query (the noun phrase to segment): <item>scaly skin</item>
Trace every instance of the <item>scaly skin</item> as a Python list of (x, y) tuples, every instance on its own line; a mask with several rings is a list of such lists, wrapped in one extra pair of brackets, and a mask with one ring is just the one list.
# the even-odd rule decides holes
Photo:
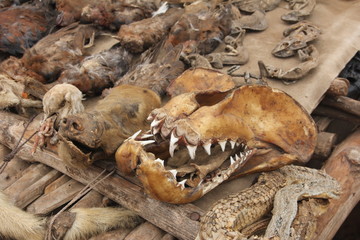
[(231, 236), (241, 237), (240, 230), (259, 219), (271, 210), (276, 192), (284, 186), (286, 181), (283, 174), (279, 173), (277, 170), (260, 176), (257, 183), (239, 193), (231, 195), (218, 201), (214, 206), (201, 220), (202, 223), (200, 229), (200, 233), (197, 239), (222, 239), (220, 238), (232, 239)]
[[(297, 201), (309, 197), (328, 199), (338, 197), (340, 190), (340, 186), (337, 181), (330, 176), (323, 172), (318, 170), (299, 166), (289, 165), (268, 173), (263, 173), (255, 184), (237, 194), (231, 195), (217, 202), (206, 215), (202, 216), (200, 230), (196, 240), (229, 239), (248, 239), (240, 231), (245, 227), (259, 220), (272, 209), (272, 218), (267, 228), (264, 239), (271, 239), (279, 237), (282, 239), (290, 239), (290, 231), (291, 225), (297, 213)], [(297, 232), (292, 234), (295, 236), (302, 233)]]

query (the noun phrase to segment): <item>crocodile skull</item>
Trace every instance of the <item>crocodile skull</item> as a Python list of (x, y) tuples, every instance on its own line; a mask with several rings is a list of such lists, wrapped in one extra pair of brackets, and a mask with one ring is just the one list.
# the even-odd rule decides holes
[[(186, 203), (196, 200), (232, 176), (237, 176), (252, 172), (275, 169), (295, 161), (303, 163), (309, 159), (315, 147), (317, 133), (314, 122), (302, 107), (292, 98), (284, 92), (265, 86), (244, 86), (227, 92), (209, 91), (185, 93), (174, 97), (161, 108), (153, 110), (148, 119), (152, 120), (150, 134), (143, 134), (127, 139), (116, 152), (116, 159), (118, 167), (123, 173), (129, 174), (134, 172), (143, 184), (146, 192), (153, 197), (159, 200), (172, 203)], [(155, 143), (150, 142), (155, 139)]]

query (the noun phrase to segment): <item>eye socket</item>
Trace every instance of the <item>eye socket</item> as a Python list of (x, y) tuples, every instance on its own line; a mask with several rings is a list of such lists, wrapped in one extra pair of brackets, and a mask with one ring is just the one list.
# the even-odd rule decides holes
[(195, 99), (199, 104), (201, 106), (211, 106), (216, 104), (223, 100), (228, 94), (228, 92), (209, 92), (207, 93), (201, 93), (196, 95)]

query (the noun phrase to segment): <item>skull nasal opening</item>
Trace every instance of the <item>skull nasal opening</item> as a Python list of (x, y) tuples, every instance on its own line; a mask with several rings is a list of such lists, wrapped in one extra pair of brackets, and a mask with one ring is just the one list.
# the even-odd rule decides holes
[(65, 128), (66, 129), (72, 131), (83, 131), (84, 129), (84, 128), (80, 121), (73, 119), (64, 118), (63, 117), (62, 124)]
[(200, 93), (195, 96), (195, 100), (197, 101), (200, 106), (211, 106), (216, 104), (223, 100), (228, 94), (228, 92), (222, 92), (214, 91), (216, 92), (212, 92)]

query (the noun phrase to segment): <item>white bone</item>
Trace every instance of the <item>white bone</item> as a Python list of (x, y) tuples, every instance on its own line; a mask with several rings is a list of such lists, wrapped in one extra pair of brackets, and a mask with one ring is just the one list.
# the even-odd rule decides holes
[(203, 147), (208, 155), (211, 155), (211, 145), (213, 145), (209, 142), (210, 143), (205, 143), (203, 146)]
[(174, 177), (176, 180), (177, 170), (173, 169), (174, 170), (169, 170), (169, 171)]
[(234, 158), (231, 156), (230, 157), (230, 163), (232, 166), (235, 162)]
[(155, 142), (155, 140), (148, 140), (144, 141), (139, 141), (142, 146), (144, 146)]
[(169, 148), (169, 152), (172, 158), (174, 154), (174, 152), (175, 150), (178, 145), (177, 143), (179, 139), (179, 138), (175, 136), (174, 131), (172, 131), (170, 139)]
[(238, 161), (240, 158), (236, 153), (235, 156), (236, 161)]
[(145, 139), (151, 137), (153, 137), (153, 134), (145, 134), (141, 136), (140, 139)]
[(134, 139), (139, 135), (142, 130), (139, 130), (130, 137), (128, 138), (130, 139)]
[(178, 186), (179, 184), (183, 190), (185, 187), (185, 182), (188, 180), (185, 179), (180, 182), (178, 182)]
[(161, 118), (160, 120), (156, 119), (154, 119), (151, 124), (150, 127), (152, 128), (158, 126), (161, 121)]
[(225, 151), (226, 143), (228, 141), (224, 140), (226, 141), (220, 141), (218, 142), (221, 147), (222, 151), (224, 152)]
[(195, 158), (196, 152), (195, 154), (197, 147), (198, 146), (187, 145), (187, 150), (188, 148), (189, 154), (191, 159), (194, 160)]

